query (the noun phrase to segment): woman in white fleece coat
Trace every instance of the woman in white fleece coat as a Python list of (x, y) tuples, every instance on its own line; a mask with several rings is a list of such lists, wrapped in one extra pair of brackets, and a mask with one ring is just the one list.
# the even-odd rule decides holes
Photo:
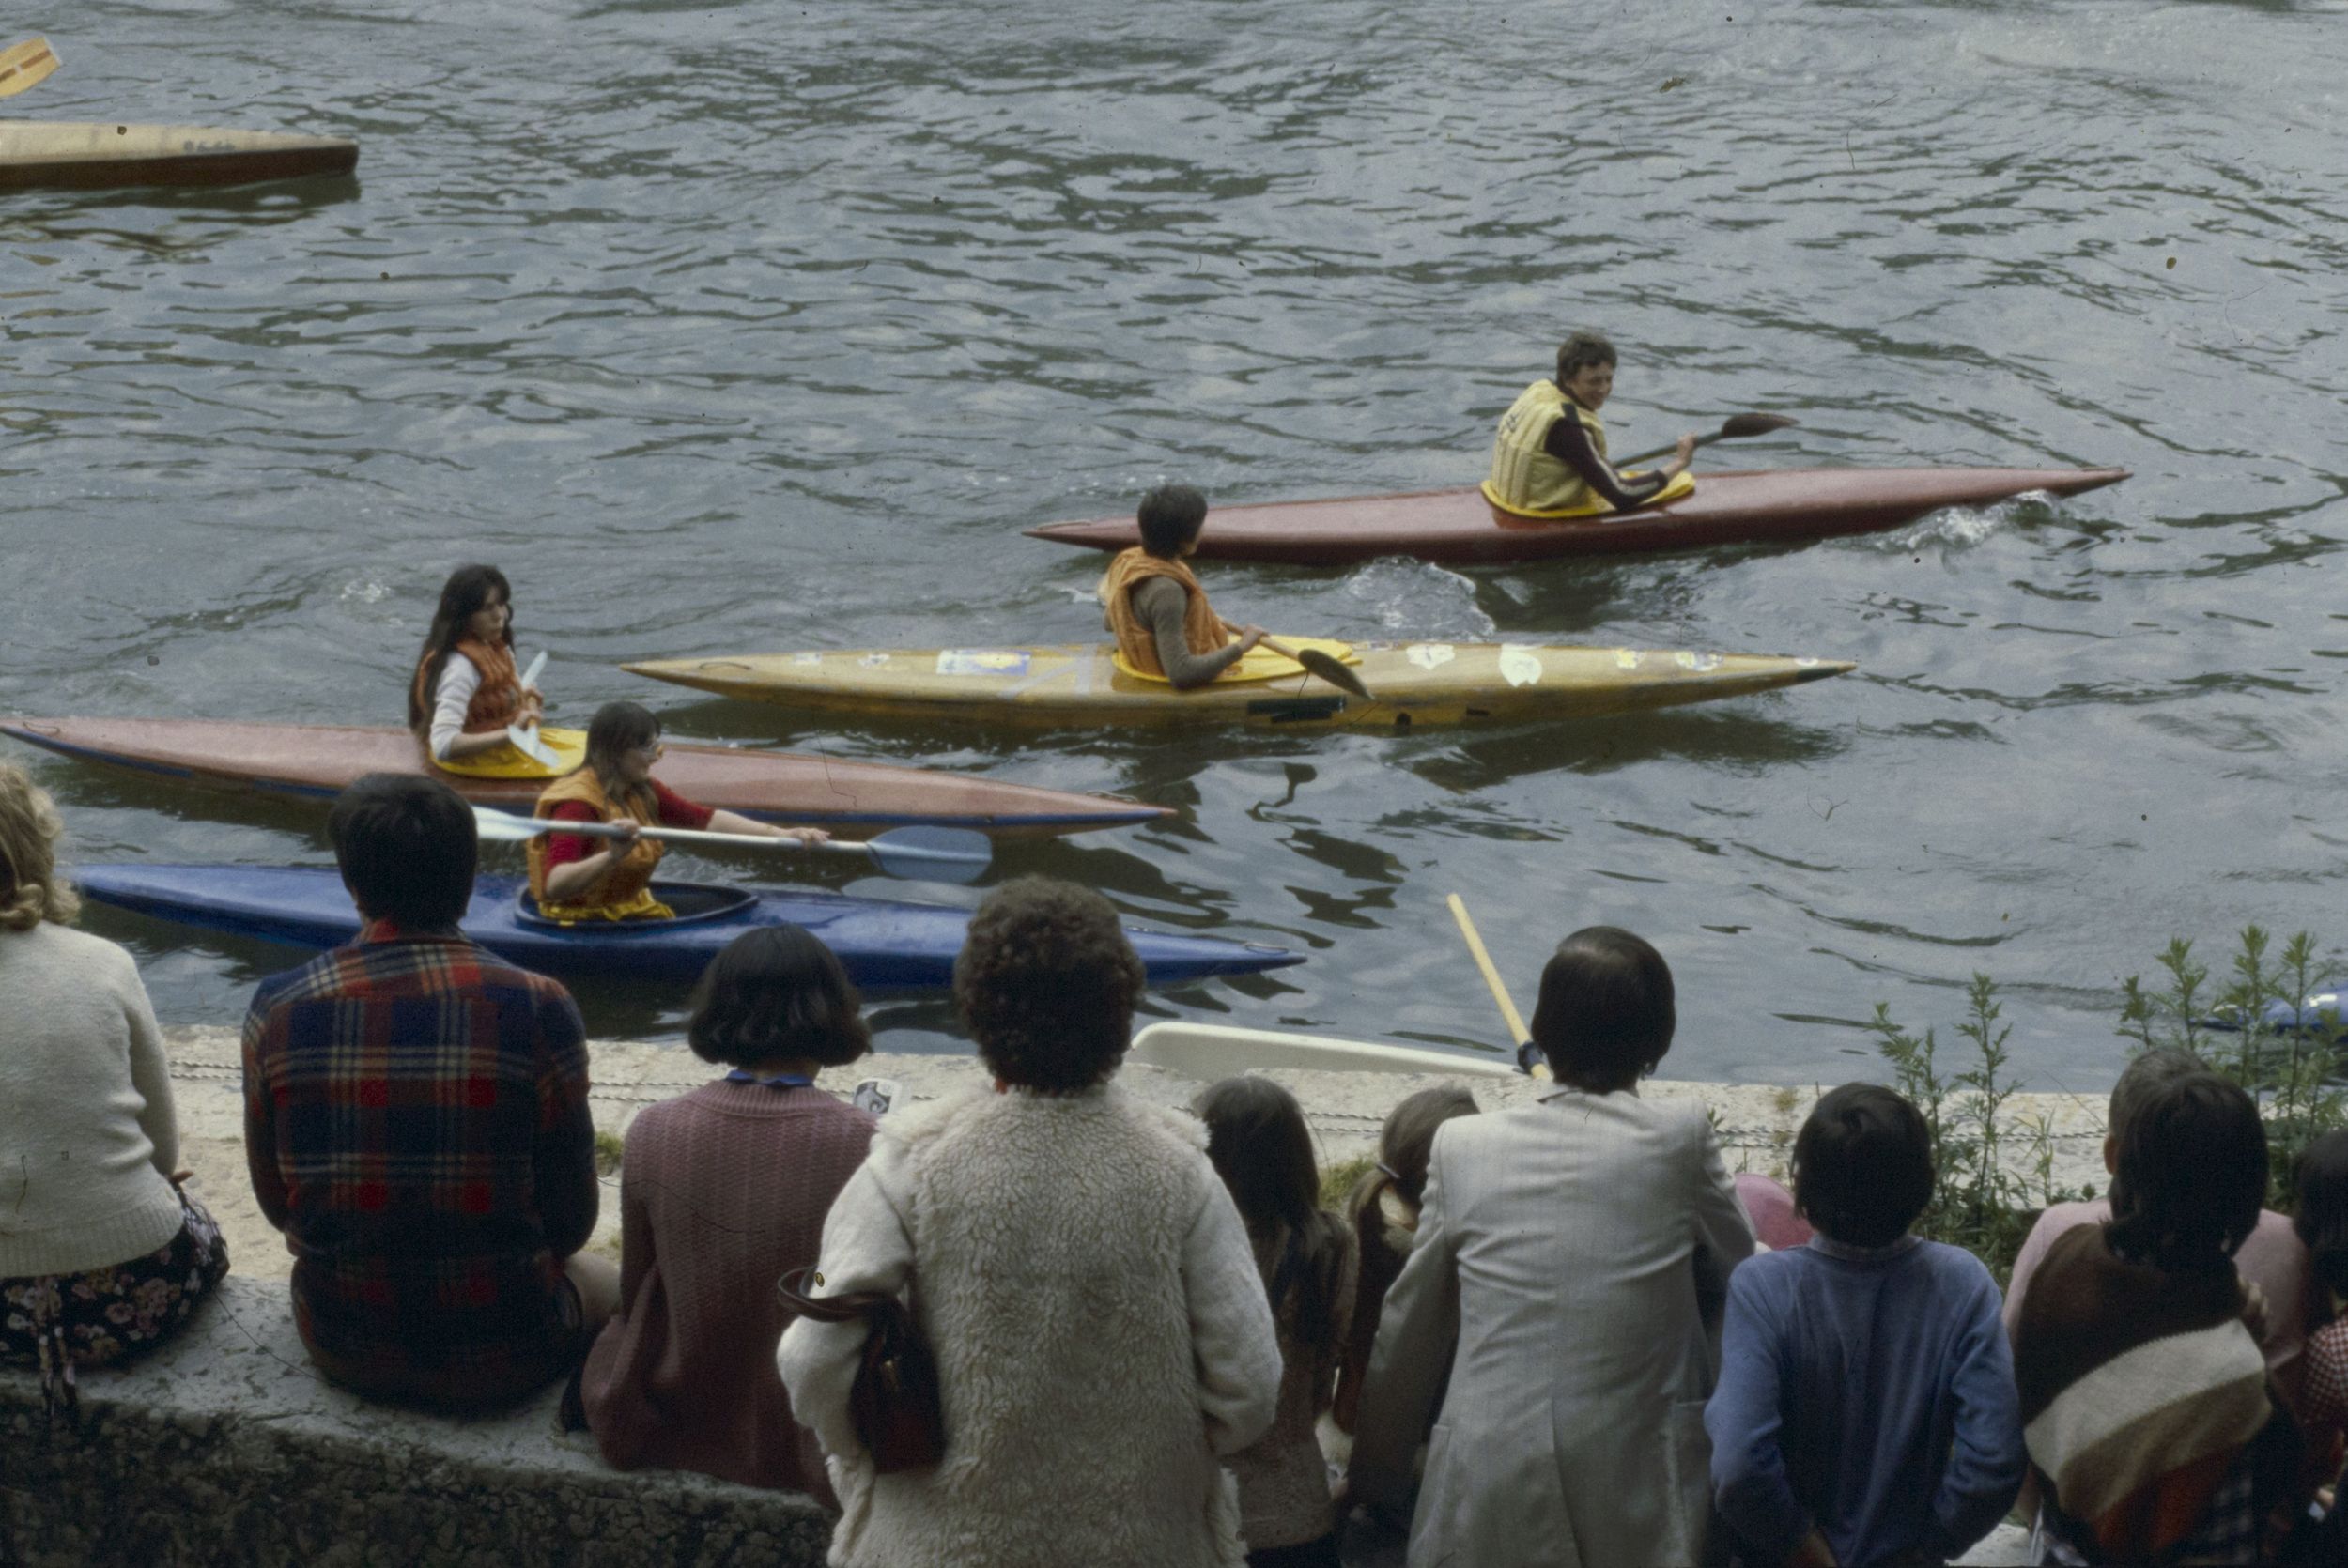
[(1246, 1447), (1272, 1423), (1282, 1374), (1274, 1329), (1244, 1226), (1203, 1151), (1203, 1130), (1193, 1118), (1135, 1101), (1108, 1082), (1126, 1046), (1143, 972), (1104, 899), (1068, 884), (1029, 878), (1000, 888), (975, 915), (954, 973), (956, 998), (996, 1088), (885, 1117), (866, 1161), (832, 1206), (818, 1266), (825, 1293), (906, 1292), (939, 1368), (947, 1447), (937, 1467), (876, 1476), (847, 1416), (865, 1324), (795, 1322), (782, 1336), (777, 1361), (796, 1414), (821, 1439), (842, 1510), (828, 1556), (835, 1568), (1238, 1568), (1245, 1560), (1234, 1486), (1217, 1458)]

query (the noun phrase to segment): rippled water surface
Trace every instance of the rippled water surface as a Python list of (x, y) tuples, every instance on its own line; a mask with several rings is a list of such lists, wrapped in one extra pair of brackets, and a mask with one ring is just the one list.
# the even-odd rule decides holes
[[(515, 577), (523, 650), (548, 647), (562, 717), (625, 695), (666, 711), (672, 730), (1129, 793), (1183, 809), (1167, 828), (1006, 850), (1000, 865), (1089, 880), (1135, 917), (1309, 948), (1305, 968), (1161, 997), (1173, 1014), (1490, 1046), (1499, 1028), (1442, 904), (1463, 892), (1524, 1004), (1557, 936), (1599, 920), (1647, 933), (1677, 971), (1682, 1030), (1668, 1072), (1802, 1083), (1852, 1076), (1876, 1001), (1915, 1025), (1954, 1020), (1972, 970), (1998, 976), (2032, 1084), (2099, 1090), (2117, 1064), (2116, 985), (2176, 933), (2218, 949), (2248, 920), (2347, 945), (2348, 822), (2339, 821), (2348, 427), (2341, 415), (2348, 26), (2339, 4), (1715, 4), (1575, 8), (1374, 0), (1051, 5), (100, 4), (45, 19), (66, 69), (8, 107), (21, 115), (336, 131), (363, 141), (358, 178), (212, 194), (0, 195), (0, 710), (390, 723), (444, 572), (486, 557)], [(1147, 736), (843, 728), (650, 685), (614, 668), (628, 656), (1089, 638), (1098, 559), (1018, 537), (1033, 522), (1120, 510), (1166, 477), (1231, 501), (1433, 487), (1479, 478), (1492, 420), (1575, 324), (1603, 325), (1626, 351), (1609, 424), (1636, 448), (1751, 407), (1800, 418), (1735, 465), (2122, 464), (2133, 481), (2069, 502), (2025, 501), (1815, 546), (1452, 573), (1414, 563), (1213, 572), (1226, 615), (1292, 630), (1786, 652), (1859, 660), (1858, 674), (1776, 696), (1575, 728), (1362, 736)], [(325, 860), (316, 809), (168, 787), (13, 750), (66, 807), (75, 859)], [(96, 911), (89, 923), (133, 945), (166, 1019), (232, 1022), (254, 978), (289, 956)], [(591, 1024), (610, 1033), (672, 1032), (678, 998), (587, 988)], [(888, 1006), (889, 1046), (948, 1045), (946, 1010)]]

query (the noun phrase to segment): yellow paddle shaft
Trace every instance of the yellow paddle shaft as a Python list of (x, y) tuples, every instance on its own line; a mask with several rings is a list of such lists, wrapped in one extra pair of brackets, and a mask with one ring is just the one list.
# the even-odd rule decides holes
[(15, 95), (39, 83), (57, 69), (59, 61), (45, 38), (37, 38), (0, 51), (0, 98)]
[[(1453, 894), (1447, 897), (1447, 904), (1457, 922), (1473, 958), (1482, 974), (1515, 1044), (1522, 1046), (1531, 1040), (1529, 1031), (1512, 1001), (1505, 982), (1489, 954), (1460, 895)], [(1536, 1064), (1532, 1076), (1544, 1079), (1552, 1077), (1545, 1064)]]

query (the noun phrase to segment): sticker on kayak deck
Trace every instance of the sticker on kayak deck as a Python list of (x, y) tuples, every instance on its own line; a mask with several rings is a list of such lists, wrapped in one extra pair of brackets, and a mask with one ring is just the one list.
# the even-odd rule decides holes
[(1618, 649), (1614, 652), (1614, 663), (1619, 669), (1633, 670), (1639, 667), (1641, 656), (1638, 651), (1627, 649)]
[(1412, 664), (1430, 671), (1454, 660), (1456, 653), (1452, 644), (1412, 644), (1407, 651), (1407, 657)]
[(1681, 669), (1697, 672), (1706, 672), (1717, 669), (1721, 663), (1721, 657), (1718, 653), (1682, 651), (1674, 653), (1674, 662)]
[(939, 653), (935, 672), (941, 675), (965, 676), (972, 675), (987, 676), (1024, 675), (1029, 672), (1031, 654), (1027, 651), (946, 650)]
[(889, 656), (887, 653), (875, 652), (864, 655), (857, 660), (859, 667), (870, 669), (886, 665), (889, 660)]
[(792, 664), (797, 667), (810, 667), (821, 665), (822, 653), (813, 652), (804, 652), (793, 655)]
[(1542, 666), (1538, 658), (1528, 649), (1512, 645), (1504, 647), (1499, 657), (1498, 666), (1500, 672), (1512, 687), (1537, 683), (1542, 673)]

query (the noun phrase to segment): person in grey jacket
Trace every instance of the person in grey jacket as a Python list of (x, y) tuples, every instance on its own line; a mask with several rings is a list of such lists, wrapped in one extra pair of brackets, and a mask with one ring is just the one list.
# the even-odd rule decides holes
[(944, 1459), (932, 1468), (877, 1475), (848, 1415), (849, 1398), (867, 1330), (864, 1321), (792, 1323), (776, 1358), (796, 1414), (818, 1435), (842, 1510), (828, 1560), (841, 1568), (1239, 1568), (1245, 1559), (1236, 1489), (1219, 1459), (1247, 1447), (1273, 1424), (1283, 1372), (1274, 1325), (1246, 1232), (1193, 1118), (1129, 1098), (1109, 1082), (1125, 1050), (1144, 973), (1105, 899), (1070, 884), (1027, 878), (996, 890), (974, 915), (955, 970), (955, 996), (995, 1087), (885, 1116), (867, 1158), (830, 1209), (820, 1248), (822, 1292), (906, 1294), (938, 1366), (946, 1440)]
[(1627, 931), (1599, 926), (1569, 935), (1545, 969), (1532, 1032), (1558, 1082), (1537, 1104), (1446, 1122), (1436, 1133), (1415, 1243), (1387, 1299), (1364, 1389), (1350, 1474), (1353, 1499), (1393, 1512), (1410, 1504), (1415, 1446), (1429, 1442), (1411, 1525), (1411, 1568), (1470, 1563), (1485, 1568), (1675, 1568), (1706, 1559), (1709, 1452), (1702, 1410), (1716, 1378), (1727, 1273), (1755, 1247), (1701, 1104), (1645, 1101), (1635, 1087), (1669, 1050), (1676, 1021), (1670, 971), (1653, 946)]

